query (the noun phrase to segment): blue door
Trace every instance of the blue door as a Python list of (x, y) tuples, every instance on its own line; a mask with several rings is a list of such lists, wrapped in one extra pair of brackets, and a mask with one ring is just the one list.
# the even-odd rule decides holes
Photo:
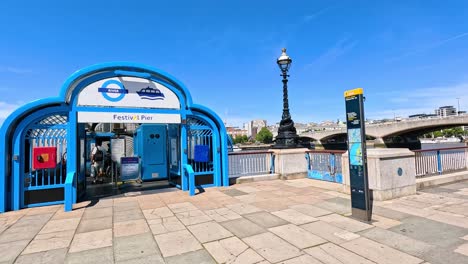
[(139, 127), (137, 133), (137, 149), (141, 162), (141, 166), (142, 180), (168, 179), (167, 138), (167, 125), (163, 125), (145, 124)]

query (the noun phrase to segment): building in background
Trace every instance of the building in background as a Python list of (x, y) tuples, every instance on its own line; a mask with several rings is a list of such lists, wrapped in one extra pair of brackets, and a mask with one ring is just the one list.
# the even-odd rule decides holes
[(408, 118), (411, 119), (422, 119), (433, 118), (439, 116), (436, 114), (428, 114), (422, 113), (424, 114), (417, 114), (409, 115)]
[(250, 137), (255, 138), (258, 133), (263, 127), (267, 127), (267, 122), (266, 120), (258, 119), (257, 120), (253, 120), (244, 124), (244, 130), (248, 131), (247, 132), (247, 135), (250, 139)]
[(231, 135), (231, 136), (233, 139), (239, 136), (248, 136), (248, 132), (247, 130), (236, 127), (227, 126), (226, 128), (227, 134)]
[(252, 125), (251, 121), (248, 122), (243, 124), (244, 130), (247, 131), (247, 136), (250, 137), (252, 133)]
[(440, 117), (454, 116), (457, 115), (457, 109), (455, 107), (451, 106), (443, 106), (436, 109), (435, 110), (435, 114)]

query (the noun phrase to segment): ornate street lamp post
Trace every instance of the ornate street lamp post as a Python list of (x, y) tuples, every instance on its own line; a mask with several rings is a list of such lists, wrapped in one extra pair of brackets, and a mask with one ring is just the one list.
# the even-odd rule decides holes
[(280, 123), (280, 127), (278, 129), (278, 134), (276, 138), (274, 148), (298, 148), (298, 138), (294, 124), (289, 111), (288, 94), (287, 86), (288, 80), (289, 75), (287, 74), (293, 60), (286, 54), (286, 48), (283, 48), (281, 56), (277, 59), (277, 63), (280, 68), (282, 72), (283, 81), (283, 108), (282, 119)]

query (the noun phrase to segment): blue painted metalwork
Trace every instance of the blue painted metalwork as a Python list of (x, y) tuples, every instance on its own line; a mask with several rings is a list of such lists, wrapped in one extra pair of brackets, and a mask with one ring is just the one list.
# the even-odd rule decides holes
[[(12, 183), (11, 196), (11, 209), (16, 210), (27, 205), (24, 202), (25, 192), (41, 190), (42, 186), (55, 188), (55, 184), (50, 184), (50, 172), (57, 170), (61, 171), (64, 166), (62, 162), (57, 162), (60, 167), (52, 170), (38, 170), (34, 171), (32, 168), (32, 148), (40, 146), (56, 146), (57, 144), (63, 147), (58, 154), (57, 157), (61, 159), (66, 148), (66, 144), (62, 141), (66, 125), (66, 121), (67, 117), (65, 112), (67, 108), (66, 106), (56, 106), (54, 107), (48, 107), (38, 110), (22, 119), (17, 125), (12, 137), (14, 141), (13, 153), (18, 159), (12, 161), (11, 179)], [(52, 175), (54, 180), (58, 180), (56, 173)], [(33, 179), (36, 181), (32, 181), (25, 182), (29, 179)], [(47, 174), (47, 181), (43, 181)]]
[[(154, 109), (146, 108), (142, 109), (126, 108), (114, 108), (111, 113), (133, 113), (137, 112), (140, 113), (161, 114), (180, 114), (180, 110), (168, 109)], [(78, 112), (108, 112), (109, 110), (106, 111), (101, 108), (103, 107), (88, 107), (78, 106), (73, 108)]]
[(128, 71), (120, 70), (116, 70), (113, 72), (117, 75), (115, 76), (129, 76), (143, 78), (147, 79), (152, 77), (150, 73), (142, 72)]
[[(219, 157), (218, 153), (219, 145), (218, 135), (216, 137), (217, 128), (212, 121), (200, 115), (196, 116), (189, 116), (187, 120), (187, 154), (188, 162), (194, 170), (195, 176), (202, 176), (204, 175), (212, 177), (212, 182), (203, 184), (201, 186), (211, 185), (220, 186), (221, 178), (220, 180)], [(209, 161), (204, 162), (195, 160), (195, 150), (196, 146), (204, 146), (208, 147), (210, 153), (209, 157)]]
[[(59, 97), (42, 99), (28, 104), (13, 112), (5, 121), (0, 130), (0, 141), (4, 141), (0, 148), (0, 209), (1, 213), (11, 208), (16, 210), (23, 206), (31, 206), (21, 202), (21, 193), (32, 188), (38, 190), (58, 187), (56, 177), (47, 174), (47, 180), (36, 183), (35, 178), (29, 182), (31, 186), (22, 186), (21, 169), (24, 165), (23, 158), (21, 151), (24, 146), (21, 136), (32, 122), (31, 118), (51, 115), (52, 111), (45, 110), (40, 114), (34, 115), (39, 110), (54, 106), (60, 107), (61, 111), (68, 113), (68, 123), (63, 126), (50, 125), (48, 129), (52, 131), (62, 129), (65, 133), (48, 137), (43, 140), (42, 145), (56, 144), (58, 136), (66, 136), (65, 142), (68, 142), (66, 156), (66, 175), (64, 183), (61, 175), (59, 183), (65, 190), (65, 209), (70, 211), (77, 198), (78, 178), (83, 178), (84, 173), (79, 144), (86, 138), (82, 124), (77, 124), (77, 112), (126, 112), (174, 114), (180, 114), (183, 121), (179, 128), (178, 146), (180, 151), (180, 175), (184, 175), (184, 165), (189, 165), (188, 151), (189, 137), (195, 138), (204, 144), (211, 144), (212, 154), (212, 165), (192, 164), (200, 167), (193, 174), (213, 173), (213, 183), (204, 186), (212, 186), (229, 185), (229, 178), (227, 169), (228, 155), (228, 140), (226, 130), (221, 118), (208, 108), (200, 105), (194, 105), (188, 89), (179, 81), (170, 75), (158, 69), (139, 64), (124, 62), (114, 62), (94, 65), (75, 72), (63, 83)], [(167, 109), (131, 108), (88, 107), (77, 106), (77, 98), (83, 88), (97, 81), (118, 76), (130, 76), (148, 79), (161, 84), (173, 91), (179, 99), (181, 109)], [(184, 124), (188, 116), (196, 117), (206, 121), (207, 127), (191, 127)], [(184, 191), (189, 189), (189, 180), (182, 176), (180, 185)], [(11, 196), (7, 196), (9, 186), (11, 186)], [(51, 185), (51, 179), (56, 181)]]
[(229, 186), (229, 177), (228, 164), (229, 160), (228, 155), (227, 131), (223, 121), (215, 112), (208, 108), (204, 106), (198, 105), (193, 105), (192, 108), (194, 112), (198, 112), (203, 114), (210, 118), (216, 125), (219, 131), (220, 147), (219, 156), (220, 154), (220, 169), (222, 181), (222, 186)]
[[(41, 116), (41, 118), (27, 127), (23, 132), (21, 137), (19, 157), (25, 157), (21, 160), (19, 174), (21, 176), (14, 179), (19, 179), (19, 183), (22, 188), (20, 200), (21, 202), (21, 207), (30, 206), (36, 203), (27, 203), (24, 198), (27, 192), (33, 192), (39, 190), (59, 188), (63, 188), (66, 174), (66, 166), (65, 157), (67, 150), (67, 145), (66, 134), (68, 119), (68, 114), (63, 112), (61, 113), (52, 113), (47, 108), (47, 116)], [(32, 165), (34, 156), (32, 156), (33, 148), (38, 147), (52, 147), (57, 147), (57, 167), (49, 169), (34, 169)], [(36, 113), (36, 115), (40, 114), (44, 115), (44, 113)], [(56, 200), (62, 202), (64, 200)]]
[(341, 161), (341, 152), (339, 153), (323, 151), (319, 152), (314, 152), (308, 151), (305, 155), (307, 162), (308, 177), (314, 179), (329, 181), (333, 182), (342, 183), (343, 179)]
[[(69, 114), (69, 124), (67, 128), (67, 141), (70, 142), (69, 147), (67, 153), (67, 160), (71, 162), (67, 162), (67, 172), (74, 172), (72, 180), (73, 181), (72, 188), (72, 203), (76, 203), (78, 194), (77, 193), (77, 180), (76, 173), (78, 170), (77, 164), (79, 159), (78, 154), (78, 148), (76, 143), (78, 140), (78, 134), (77, 113), (74, 109)], [(67, 173), (67, 181), (69, 181), (70, 174)], [(73, 141), (75, 144), (72, 144)]]
[(73, 198), (75, 190), (74, 190), (76, 186), (74, 186), (75, 182), (76, 182), (75, 177), (76, 179), (76, 173), (73, 171), (69, 172), (67, 174), (65, 185), (65, 195), (64, 210), (67, 212), (72, 210), (73, 208), (74, 198)]
[(189, 183), (189, 188), (188, 186), (190, 196), (194, 196), (195, 194), (195, 174), (193, 169), (191, 165), (187, 164), (184, 164), (183, 167), (183, 178), (187, 179), (185, 181)]
[[(128, 75), (128, 72), (134, 72), (135, 74), (144, 73), (148, 73), (159, 82), (167, 84), (175, 89), (174, 92), (178, 91), (180, 95), (179, 99), (185, 99), (185, 106), (191, 109), (192, 103), (192, 98), (188, 89), (178, 80), (169, 74), (159, 69), (142, 64), (125, 62), (112, 62), (110, 63), (105, 63), (93, 65), (82, 69), (76, 72), (69, 77), (62, 86), (62, 88), (59, 97), (65, 99), (67, 103), (71, 97), (71, 94), (75, 89), (76, 84), (81, 82), (88, 77), (101, 72), (108, 72), (108, 77), (123, 76), (124, 70)], [(101, 76), (100, 79), (107, 78)]]
[(56, 201), (50, 202), (38, 203), (27, 205), (26, 204), (25, 208), (31, 208), (45, 206), (55, 205), (62, 204), (64, 203), (63, 199), (62, 201)]
[(230, 152), (234, 151), (234, 143), (232, 138), (230, 137), (232, 136), (227, 135), (228, 149), (229, 153)]
[(135, 155), (139, 156), (141, 161), (141, 178), (143, 181), (147, 180), (164, 179), (168, 179), (168, 170), (167, 145), (167, 130), (166, 125), (156, 124), (143, 124), (137, 129), (136, 136), (134, 139), (135, 151)]
[(437, 170), (439, 174), (442, 174), (443, 169), (442, 166), (442, 161), (440, 153), (440, 150), (437, 150)]
[(8, 187), (10, 187), (10, 192), (13, 192), (12, 179), (13, 172), (12, 163), (15, 158), (20, 158), (14, 156), (13, 151), (13, 134), (15, 133), (19, 123), (30, 114), (47, 107), (61, 105), (62, 101), (57, 97), (53, 97), (51, 98), (47, 98), (31, 102), (19, 108), (10, 114), (6, 119), (0, 129), (0, 140), (5, 144), (0, 144), (0, 212), (4, 212), (7, 210), (12, 208), (11, 201), (11, 197), (7, 195), (8, 193)]
[(274, 174), (275, 172), (275, 154), (273, 153), (271, 154), (271, 158), (270, 165), (271, 163), (270, 170), (270, 174)]

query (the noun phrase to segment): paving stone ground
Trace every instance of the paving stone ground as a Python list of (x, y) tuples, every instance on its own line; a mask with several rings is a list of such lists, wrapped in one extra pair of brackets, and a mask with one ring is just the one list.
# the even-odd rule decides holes
[(350, 263), (408, 264), (429, 263), (468, 264), (468, 180), (420, 191), (415, 195), (382, 202), (374, 202), (373, 222), (365, 223), (350, 218), (350, 204), (349, 195), (320, 188), (309, 178), (283, 181), (278, 180), (249, 183), (222, 188), (211, 188), (193, 197), (182, 191), (144, 192), (135, 196), (102, 199), (98, 201), (87, 201), (75, 205), (73, 212), (64, 213), (62, 205), (28, 209), (0, 214), (0, 263), (48, 263), (100, 263), (169, 263), (236, 263), (240, 264), (297, 263), (318, 264)]

